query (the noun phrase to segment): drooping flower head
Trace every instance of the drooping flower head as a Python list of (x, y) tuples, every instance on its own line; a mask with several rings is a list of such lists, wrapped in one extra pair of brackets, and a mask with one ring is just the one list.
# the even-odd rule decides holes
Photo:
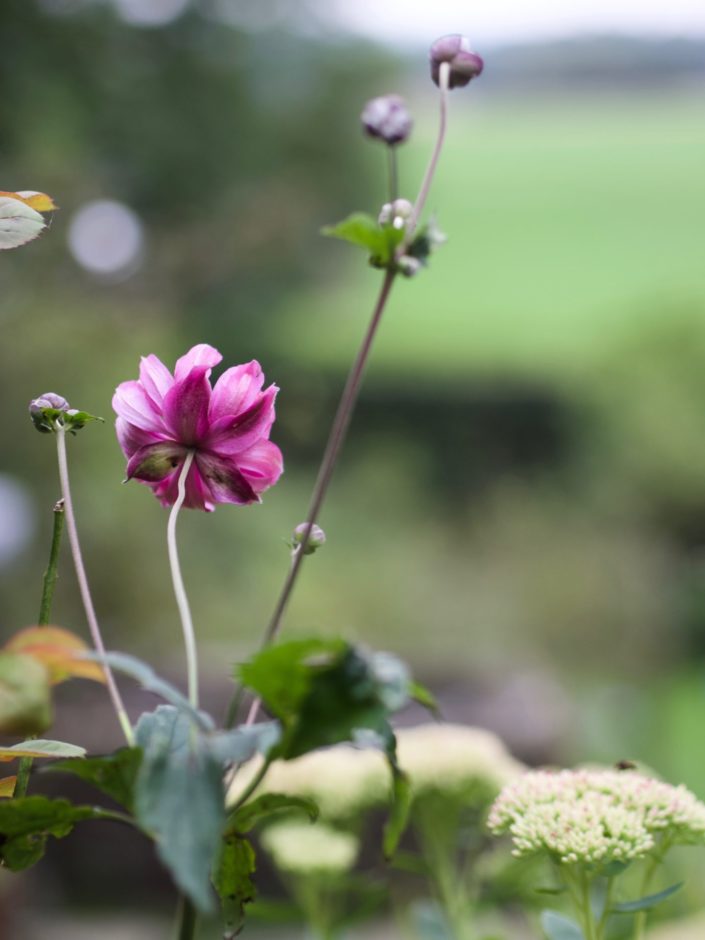
[(277, 481), (283, 469), (281, 451), (268, 439), (275, 416), (274, 403), (278, 388), (272, 385), (263, 390), (264, 375), (257, 361), (228, 368), (211, 388), (211, 369), (222, 361), (221, 353), (209, 345), (200, 343), (177, 361), (173, 375), (155, 355), (142, 357), (138, 379), (121, 383), (117, 388), (112, 403), (117, 416), (116, 429), (119, 442), (128, 460), (127, 477), (148, 484), (164, 506), (173, 505), (177, 497), (179, 476), (189, 451), (195, 454), (186, 479), (185, 506), (212, 512), (217, 503), (249, 504), (260, 500), (260, 494)]

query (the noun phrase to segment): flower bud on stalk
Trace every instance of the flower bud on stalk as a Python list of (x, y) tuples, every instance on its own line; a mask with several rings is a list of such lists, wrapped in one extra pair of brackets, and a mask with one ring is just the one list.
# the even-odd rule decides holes
[[(318, 525), (314, 524), (311, 529), (304, 552), (305, 556), (312, 554), (326, 542), (326, 536), (324, 531)], [(305, 522), (298, 525), (294, 530), (292, 546), (295, 549), (303, 543), (309, 524)]]
[(69, 411), (69, 404), (63, 397), (55, 393), (48, 392), (31, 401), (29, 405), (30, 416), (37, 430), (43, 433), (49, 433), (55, 429), (54, 424), (60, 412), (65, 413)]
[(431, 77), (435, 84), (439, 86), (441, 63), (447, 63), (451, 66), (448, 85), (450, 89), (466, 86), (471, 80), (477, 77), (482, 73), (484, 66), (483, 59), (471, 50), (469, 39), (459, 34), (452, 34), (440, 38), (432, 44), (429, 55), (431, 67)]
[(411, 132), (413, 121), (403, 99), (395, 94), (389, 94), (369, 100), (361, 113), (361, 121), (365, 132), (368, 136), (382, 140), (391, 146), (401, 143), (407, 140)]
[(405, 199), (400, 198), (391, 202), (385, 203), (382, 207), (379, 214), (378, 220), (379, 226), (391, 225), (397, 229), (403, 228), (413, 213), (413, 207), (412, 203)]

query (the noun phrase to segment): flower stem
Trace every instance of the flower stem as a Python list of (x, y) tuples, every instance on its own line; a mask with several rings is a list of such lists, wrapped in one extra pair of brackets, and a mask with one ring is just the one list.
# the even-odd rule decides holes
[[(55, 505), (53, 511), (53, 531), (48, 566), (43, 577), (43, 584), (38, 621), (38, 626), (47, 626), (50, 622), (52, 601), (56, 582), (59, 551), (64, 520), (64, 501), (60, 499)], [(26, 796), (33, 761), (32, 757), (24, 757), (19, 760), (14, 796), (21, 797)]]
[(188, 694), (191, 705), (197, 709), (199, 703), (197, 650), (192, 617), (181, 571), (176, 540), (176, 525), (179, 513), (186, 497), (186, 479), (194, 458), (194, 451), (188, 451), (179, 475), (177, 498), (173, 505), (169, 516), (167, 530), (167, 545), (174, 592), (181, 620), (186, 653), (187, 667)]
[(48, 566), (43, 576), (43, 586), (38, 621), (38, 625), (45, 626), (49, 624), (51, 619), (51, 609), (55, 587), (58, 576), (58, 562), (60, 545), (64, 522), (64, 503), (61, 498), (53, 507), (53, 532)]
[[(262, 641), (260, 648), (268, 647), (277, 636), (290, 597), (296, 584), (312, 529), (317, 520), (326, 495), (357, 399), (369, 354), (397, 272), (393, 265), (388, 268), (364, 338), (348, 377), (330, 433), (312, 495), (301, 540), (292, 557), (292, 561)], [(444, 143), (447, 124), (447, 99), (451, 65), (442, 62), (439, 75), (440, 99), (440, 120), (437, 138), (412, 214), (408, 222), (406, 236), (396, 252), (397, 259), (403, 255), (411, 242), (426, 201)], [(241, 690), (237, 690), (230, 702), (225, 721), (225, 727), (233, 727), (241, 699)], [(394, 147), (390, 147), (390, 191), (396, 190), (396, 153)], [(256, 720), (261, 702), (256, 698), (251, 707), (245, 723), (250, 726)]]
[[(312, 528), (316, 522), (325, 498), (356, 402), (370, 351), (396, 275), (396, 270), (388, 269), (385, 274), (381, 289), (374, 307), (371, 319), (348, 377), (332, 426), (312, 494), (300, 542), (292, 556), (292, 561), (261, 643), (260, 648), (265, 648), (271, 644), (280, 630), (282, 619), (299, 574)], [(260, 700), (255, 700), (248, 715), (247, 724), (251, 725), (256, 719), (260, 704)], [(226, 719), (226, 727), (231, 727), (236, 717), (233, 698)]]
[(388, 177), (389, 201), (393, 202), (399, 198), (398, 170), (397, 147), (394, 145), (387, 145), (388, 165)]
[(195, 908), (188, 898), (182, 895), (179, 900), (177, 940), (194, 940), (197, 918)]
[(413, 239), (414, 234), (425, 205), (436, 170), (445, 139), (447, 124), (447, 107), (450, 72), (450, 64), (445, 62), (440, 65), (439, 82), (440, 95), (439, 126), (436, 142), (430, 159), (411, 215), (408, 221), (405, 239), (397, 250), (397, 256), (403, 255)]
[(134, 746), (135, 741), (132, 727), (111, 669), (105, 661), (106, 652), (93, 604), (79, 542), (70, 488), (65, 437), (66, 431), (63, 426), (57, 426), (56, 434), (59, 471), (64, 507), (65, 518), (75, 569), (83, 604), (95, 650), (103, 660), (101, 664), (105, 673), (107, 686), (117, 717), (129, 746)]
[[(648, 895), (651, 883), (654, 875), (658, 867), (661, 863), (666, 853), (672, 844), (670, 838), (664, 838), (660, 846), (654, 852), (645, 870), (640, 887), (640, 897), (644, 897)], [(638, 911), (635, 916), (633, 940), (644, 940), (647, 917), (648, 911)]]

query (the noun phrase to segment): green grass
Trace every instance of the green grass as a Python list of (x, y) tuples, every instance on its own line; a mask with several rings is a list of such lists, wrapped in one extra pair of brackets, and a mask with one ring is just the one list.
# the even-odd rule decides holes
[[(503, 98), (472, 98), (472, 92), (453, 94), (449, 139), (429, 204), (450, 240), (434, 259), (431, 270), (397, 287), (375, 353), (377, 369), (463, 375), (469, 368), (570, 376), (576, 368), (585, 368), (620, 336), (678, 309), (705, 310), (705, 277), (703, 273), (703, 219), (705, 215), (705, 128), (700, 101), (685, 92), (655, 99), (651, 96), (618, 97), (608, 93), (510, 103)], [(346, 364), (369, 312), (379, 278), (348, 245), (323, 245), (322, 261), (331, 273), (324, 285), (291, 300), (279, 316), (278, 341), (282, 350), (315, 364)], [(403, 180), (419, 180), (430, 144), (430, 133), (401, 152)], [(427, 113), (416, 122), (425, 131), (434, 128), (435, 116)]]

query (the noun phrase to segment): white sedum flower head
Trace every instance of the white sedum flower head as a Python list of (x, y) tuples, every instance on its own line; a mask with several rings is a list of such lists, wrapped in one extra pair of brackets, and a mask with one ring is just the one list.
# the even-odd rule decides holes
[(465, 793), (472, 787), (478, 795), (485, 792), (488, 803), (503, 786), (523, 772), (526, 768), (513, 758), (499, 738), (487, 730), (469, 726), (441, 723), (428, 723), (397, 731), (397, 753), (400, 766), (409, 776), (414, 794), (419, 795), (431, 791), (446, 793)]
[(493, 834), (510, 833), (514, 843), (514, 855), (519, 858), (544, 851), (565, 864), (608, 864), (613, 861), (626, 862), (643, 857), (654, 849), (660, 836), (667, 836), (672, 843), (705, 843), (705, 806), (683, 786), (675, 787), (639, 773), (608, 770), (557, 771), (530, 771), (503, 789), (490, 811), (488, 826)]
[[(274, 762), (259, 791), (309, 797), (315, 801), (323, 819), (340, 819), (352, 817), (373, 806), (388, 803), (390, 798), (390, 773), (382, 752), (373, 749), (357, 748), (345, 744), (314, 751), (294, 760)], [(252, 761), (237, 775), (227, 801), (234, 802), (261, 766), (261, 761)]]
[(306, 875), (317, 874), (341, 874), (351, 869), (355, 863), (359, 849), (359, 843), (356, 837), (349, 833), (336, 830), (322, 823), (292, 822), (278, 823), (270, 826), (262, 833), (261, 840), (262, 844), (280, 870), (294, 874)]

